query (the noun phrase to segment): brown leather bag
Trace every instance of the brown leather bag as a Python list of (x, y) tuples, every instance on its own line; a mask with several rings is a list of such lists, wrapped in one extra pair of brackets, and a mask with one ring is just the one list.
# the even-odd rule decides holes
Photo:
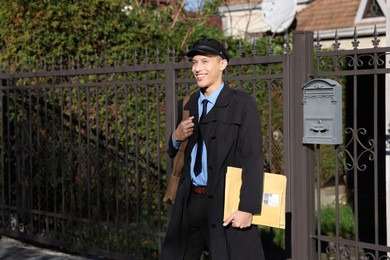
[[(184, 152), (187, 145), (188, 139), (182, 142), (176, 155), (173, 160), (173, 166), (172, 170), (166, 190), (165, 194), (163, 198), (163, 202), (170, 204), (174, 204), (175, 199), (178, 186), (182, 172), (184, 164)], [(188, 119), (189, 117), (189, 112), (188, 110), (184, 110), (184, 107), (188, 100), (189, 100), (189, 96), (186, 96), (183, 100), (183, 120)]]

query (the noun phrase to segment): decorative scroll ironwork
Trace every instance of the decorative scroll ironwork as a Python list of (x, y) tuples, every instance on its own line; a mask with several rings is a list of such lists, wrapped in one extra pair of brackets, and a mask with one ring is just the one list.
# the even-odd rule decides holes
[(319, 56), (319, 60), (318, 62), (320, 66), (319, 68), (324, 71), (329, 70), (351, 69), (355, 69), (355, 67), (358, 71), (361, 67), (363, 70), (366, 66), (378, 68), (383, 68), (386, 62), (386, 57), (390, 53), (372, 53), (368, 54), (367, 53), (363, 54), (347, 55), (341, 56), (337, 55), (331, 56)]
[(333, 243), (330, 243), (326, 248), (326, 250), (325, 251), (328, 257), (331, 257), (335, 259), (339, 259), (344, 260), (351, 259), (351, 257), (352, 253), (350, 249), (342, 245), (337, 245)]
[(376, 257), (374, 253), (370, 252), (365, 252), (363, 258), (365, 260), (389, 260), (390, 258), (390, 257), (386, 255), (381, 255), (383, 256)]
[[(368, 159), (373, 162), (374, 158), (374, 152), (375, 144), (373, 139), (368, 139), (368, 144), (363, 144), (358, 135), (366, 135), (367, 133), (366, 129), (362, 128), (357, 129), (356, 132), (350, 127), (345, 129), (345, 133), (351, 138), (348, 141), (347, 139), (343, 149), (340, 150), (339, 156), (347, 158), (342, 158), (343, 160), (344, 169), (347, 171), (352, 170), (355, 168), (359, 171), (365, 171), (368, 165), (364, 164), (359, 163), (364, 156), (368, 155)], [(354, 146), (354, 140), (358, 144), (361, 149), (362, 147), (362, 152), (357, 155), (353, 155), (348, 148)], [(346, 162), (350, 160), (350, 163)]]
[[(350, 260), (355, 259), (356, 254), (359, 258), (357, 259), (372, 260), (389, 260), (390, 258), (388, 255), (383, 252), (378, 252), (379, 256), (377, 258), (374, 253), (363, 248), (352, 246), (348, 246), (341, 244), (337, 244), (334, 242), (332, 242), (326, 247), (325, 252), (327, 256), (327, 259), (331, 259)], [(356, 250), (360, 250), (357, 253)]]

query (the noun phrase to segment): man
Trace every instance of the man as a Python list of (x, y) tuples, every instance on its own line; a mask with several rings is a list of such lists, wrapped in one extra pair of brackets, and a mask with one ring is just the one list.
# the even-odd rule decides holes
[[(192, 59), (192, 70), (200, 90), (192, 94), (184, 109), (190, 111), (190, 117), (180, 122), (169, 140), (168, 155), (174, 157), (182, 141), (188, 139), (185, 155), (183, 172), (178, 189), (160, 259), (165, 260), (199, 260), (203, 251), (207, 251), (210, 259), (215, 260), (264, 260), (264, 254), (257, 226), (251, 226), (252, 214), (257, 214), (261, 212), (261, 207), (263, 184), (262, 134), (255, 100), (249, 95), (237, 90), (232, 89), (222, 81), (223, 72), (229, 61), (229, 56), (226, 50), (218, 41), (211, 39), (203, 39), (196, 42), (193, 47), (186, 55)], [(239, 167), (243, 170), (239, 209), (226, 219), (223, 219), (224, 207), (224, 189), (227, 166)]]

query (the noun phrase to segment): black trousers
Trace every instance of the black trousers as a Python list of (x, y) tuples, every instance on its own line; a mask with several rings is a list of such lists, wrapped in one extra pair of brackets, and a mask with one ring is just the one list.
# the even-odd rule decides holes
[(190, 227), (189, 228), (189, 234), (185, 250), (184, 260), (196, 260), (205, 259), (206, 253), (203, 251), (209, 251), (210, 244), (209, 229), (209, 225), (207, 215), (207, 210), (206, 205), (207, 199), (206, 195), (196, 193), (192, 191), (189, 201), (188, 207)]

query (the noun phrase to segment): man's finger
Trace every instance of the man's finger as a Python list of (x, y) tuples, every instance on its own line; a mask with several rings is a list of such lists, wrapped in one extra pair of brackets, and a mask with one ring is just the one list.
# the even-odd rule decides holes
[(227, 226), (228, 225), (232, 222), (234, 222), (234, 218), (232, 215), (230, 216), (224, 221), (223, 226)]

